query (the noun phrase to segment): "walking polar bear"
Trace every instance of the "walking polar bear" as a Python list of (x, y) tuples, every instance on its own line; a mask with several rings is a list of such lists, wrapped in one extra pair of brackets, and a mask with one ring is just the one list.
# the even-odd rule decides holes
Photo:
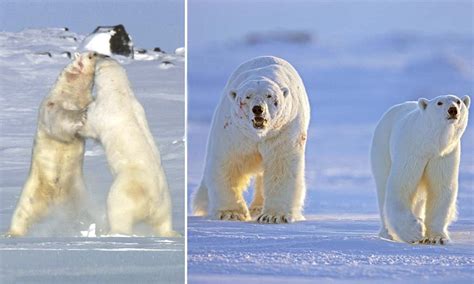
[(49, 94), (43, 101), (40, 107), (37, 131), (34, 142), (31, 165), (29, 175), (12, 218), (11, 225), (7, 236), (22, 236), (26, 234), (30, 226), (48, 213), (53, 206), (71, 201), (71, 208), (73, 213), (79, 212), (83, 194), (85, 189), (83, 175), (84, 140), (76, 135), (80, 127), (85, 123), (85, 108), (92, 100), (92, 90), (97, 53), (91, 53), (75, 54), (75, 58), (60, 74)]
[(99, 140), (104, 147), (110, 169), (115, 178), (107, 199), (107, 211), (111, 234), (132, 234), (134, 224), (144, 221), (151, 225), (156, 235), (167, 237), (180, 236), (172, 228), (172, 205), (166, 177), (162, 167), (160, 155), (148, 126), (144, 110), (133, 94), (125, 70), (114, 59), (108, 58), (97, 62), (95, 83), (97, 96), (94, 102), (88, 107), (86, 124), (79, 132), (82, 136)]
[(376, 128), (373, 139), (371, 151), (371, 165), (377, 188), (379, 207), (382, 224), (380, 234), (381, 238), (395, 239), (411, 243), (422, 243), (445, 244), (449, 239), (448, 226), (456, 217), (456, 200), (458, 188), (458, 174), (461, 151), (460, 140), (467, 125), (468, 119), (468, 109), (470, 105), (470, 99), (467, 95), (461, 99), (452, 95), (437, 97), (431, 100), (421, 98), (418, 102), (407, 102), (394, 106), (385, 113)]
[[(310, 108), (306, 92), (302, 81), (296, 70), (285, 60), (269, 56), (253, 58), (239, 66), (233, 73), (228, 81), (212, 121), (212, 126), (208, 140), (206, 162), (202, 181), (193, 199), (193, 213), (200, 216), (209, 214), (215, 219), (248, 221), (253, 215), (259, 223), (286, 223), (304, 219), (302, 211), (306, 191), (304, 177), (305, 161), (304, 157), (307, 134), (310, 117)], [(249, 210), (242, 194), (252, 177), (255, 177), (255, 194)]]

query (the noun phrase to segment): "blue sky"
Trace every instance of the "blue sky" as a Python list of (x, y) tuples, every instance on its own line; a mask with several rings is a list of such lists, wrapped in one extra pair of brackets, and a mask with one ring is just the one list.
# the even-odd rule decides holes
[(107, 25), (124, 24), (126, 29), (132, 35), (135, 46), (145, 48), (160, 47), (167, 51), (173, 51), (178, 47), (184, 46), (184, 0), (150, 0), (128, 1), (120, 0), (110, 1), (75, 0), (71, 1), (59, 0), (34, 1), (30, 0), (8, 1), (0, 0), (0, 31), (18, 31), (30, 27), (69, 27), (71, 31), (86, 35), (91, 32), (99, 25)]
[(355, 0), (324, 1), (318, 0), (311, 1), (293, 0), (229, 0), (225, 1), (213, 0), (188, 0), (189, 27), (188, 34), (190, 50), (193, 46), (230, 39), (239, 39), (248, 32), (280, 29), (303, 30), (311, 32), (324, 41), (350, 41), (395, 31), (412, 32), (424, 34), (473, 34), (473, 1), (467, 0), (411, 1), (403, 0), (395, 1)]

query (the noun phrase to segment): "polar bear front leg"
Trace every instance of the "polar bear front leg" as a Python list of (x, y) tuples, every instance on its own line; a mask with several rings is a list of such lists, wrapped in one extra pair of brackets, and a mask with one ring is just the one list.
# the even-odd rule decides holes
[(79, 128), (77, 133), (82, 137), (85, 138), (89, 138), (97, 140), (99, 140), (99, 135), (95, 129), (94, 124), (95, 119), (96, 115), (96, 102), (94, 101), (87, 107), (86, 114), (87, 119), (85, 121), (83, 125)]
[(67, 142), (72, 141), (75, 137), (79, 129), (82, 128), (85, 123), (87, 117), (87, 113), (85, 109), (77, 110), (71, 110), (65, 109), (57, 103), (50, 101), (51, 102), (46, 102), (46, 106), (42, 110), (41, 117), (41, 121), (44, 128), (49, 135), (60, 141)]
[(242, 162), (237, 160), (233, 160), (225, 166), (217, 168), (208, 181), (210, 208), (211, 216), (218, 220), (246, 221), (250, 220), (250, 214), (242, 194), (249, 182), (249, 176), (241, 172), (242, 167), (238, 164)]
[(257, 217), (257, 222), (262, 223), (290, 223), (296, 221), (304, 220), (302, 212), (306, 189), (304, 179), (304, 150), (296, 148), (284, 150), (287, 152), (279, 151), (277, 155), (271, 151), (267, 151), (263, 154), (264, 174), (264, 206), (261, 214)]
[(425, 222), (427, 230), (426, 236), (423, 243), (434, 244), (445, 244), (450, 241), (448, 229), (449, 224), (456, 218), (456, 203), (458, 188), (458, 173), (460, 157), (460, 147), (458, 146), (454, 151), (446, 156), (437, 158), (430, 161), (426, 168), (426, 174), (428, 182), (426, 209), (426, 220)]
[(26, 235), (31, 225), (39, 219), (48, 214), (50, 207), (47, 200), (45, 199), (44, 192), (48, 192), (48, 188), (38, 188), (41, 186), (37, 179), (30, 177), (26, 183), (21, 195), (20, 199), (14, 212), (9, 230), (6, 234), (7, 237), (17, 237)]
[(392, 165), (391, 171), (387, 181), (386, 197), (385, 204), (385, 213), (387, 225), (390, 231), (395, 233), (401, 241), (411, 243), (416, 243), (422, 240), (424, 235), (425, 229), (423, 222), (412, 212), (413, 204), (418, 186), (422, 177), (426, 162), (420, 161), (419, 157), (410, 156), (410, 158), (402, 158), (395, 161)]
[(260, 173), (255, 176), (255, 186), (253, 199), (249, 208), (251, 216), (254, 217), (258, 216), (261, 214), (263, 207), (264, 199), (263, 194), (264, 188), (263, 173)]

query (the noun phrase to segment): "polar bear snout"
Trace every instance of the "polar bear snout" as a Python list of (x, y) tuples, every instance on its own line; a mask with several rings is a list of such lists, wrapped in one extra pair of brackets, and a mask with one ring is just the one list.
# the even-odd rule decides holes
[(252, 112), (257, 116), (261, 116), (264, 111), (264, 107), (261, 105), (255, 105), (254, 107), (253, 105)]
[(261, 116), (256, 116), (252, 119), (253, 127), (256, 129), (261, 129), (265, 128), (266, 124), (267, 124), (267, 120)]
[(267, 123), (267, 119), (264, 118), (265, 108), (265, 106), (261, 104), (257, 104), (252, 107), (252, 113), (254, 114), (254, 118), (252, 120), (253, 127), (256, 129), (261, 129), (265, 128)]
[(458, 111), (457, 107), (453, 106), (449, 107), (448, 111), (449, 117), (448, 115), (448, 120), (455, 119), (459, 118), (458, 117)]

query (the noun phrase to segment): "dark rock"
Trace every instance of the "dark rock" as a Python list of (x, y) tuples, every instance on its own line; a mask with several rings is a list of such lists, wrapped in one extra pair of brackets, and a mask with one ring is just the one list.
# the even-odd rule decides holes
[(128, 33), (126, 31), (123, 25), (120, 24), (115, 26), (99, 26), (95, 29), (93, 33), (98, 33), (114, 31), (114, 35), (111, 36), (110, 41), (110, 49), (113, 54), (121, 55), (133, 58), (133, 44)]
[(147, 50), (143, 49), (135, 49), (135, 51), (139, 54), (143, 54), (147, 53)]
[(67, 51), (65, 51), (60, 54), (67, 56), (69, 58), (71, 58), (71, 52)]
[(153, 49), (153, 51), (158, 52), (164, 52), (160, 49), (162, 48), (156, 47)]
[(77, 38), (73, 36), (60, 36), (61, 39), (72, 39), (73, 41), (77, 41)]
[(51, 58), (52, 56), (53, 55), (49, 52), (37, 52), (34, 54), (41, 55), (46, 55)]

